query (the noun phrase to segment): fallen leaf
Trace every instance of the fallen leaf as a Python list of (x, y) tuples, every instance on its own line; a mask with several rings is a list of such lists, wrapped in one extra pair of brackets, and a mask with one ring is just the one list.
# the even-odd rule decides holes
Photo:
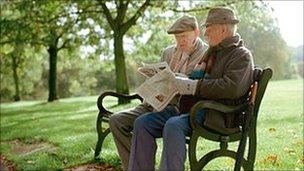
[(304, 140), (298, 140), (293, 143), (296, 145), (303, 146), (304, 144)]
[(297, 162), (297, 163), (302, 164), (304, 164), (304, 156), (302, 156)]
[(269, 128), (269, 132), (276, 132), (276, 129), (274, 128)]
[(67, 164), (68, 162), (67, 158), (65, 158), (64, 157), (63, 164)]
[(293, 138), (297, 139), (295, 138), (299, 138), (300, 137), (296, 134), (294, 134), (293, 137)]
[(269, 155), (260, 162), (265, 163), (277, 164), (278, 160), (278, 156), (274, 154), (270, 154), (272, 155)]
[(30, 160), (28, 160), (27, 163), (31, 164), (36, 163), (34, 161)]
[(275, 163), (278, 159), (277, 155), (271, 155), (267, 157), (266, 160), (271, 162)]
[(284, 150), (286, 153), (293, 155), (295, 155), (295, 150), (291, 148), (285, 147)]
[(294, 136), (295, 132), (293, 129), (292, 129), (290, 129), (286, 132), (293, 134)]

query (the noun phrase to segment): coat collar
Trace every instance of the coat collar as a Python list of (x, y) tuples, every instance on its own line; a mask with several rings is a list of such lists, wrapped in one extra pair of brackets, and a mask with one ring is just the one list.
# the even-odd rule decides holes
[(222, 50), (228, 48), (232, 46), (239, 46), (243, 44), (243, 40), (241, 38), (239, 34), (238, 34), (234, 35), (234, 36), (223, 39), (222, 42), (217, 45), (218, 46), (213, 47), (215, 51)]
[(220, 43), (217, 45), (213, 47), (209, 47), (206, 53), (205, 52), (205, 56), (218, 56), (218, 54), (222, 54), (225, 51), (231, 49), (231, 47), (243, 46), (243, 41), (240, 36), (241, 35), (237, 34), (231, 37), (227, 38), (226, 38)]

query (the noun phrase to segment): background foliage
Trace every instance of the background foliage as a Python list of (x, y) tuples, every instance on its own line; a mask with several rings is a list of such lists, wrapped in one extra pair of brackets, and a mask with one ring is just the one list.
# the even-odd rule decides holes
[[(0, 43), (1, 47), (0, 56), (1, 72), (0, 70), (1, 84), (0, 94), (1, 102), (22, 99), (47, 99), (50, 89), (49, 81), (50, 75), (50, 61), (52, 54), (49, 49), (55, 46), (57, 56), (56, 85), (58, 98), (77, 96), (96, 95), (105, 90), (115, 90), (117, 76), (115, 72), (113, 38), (113, 33), (102, 13), (101, 2), (106, 4), (113, 16), (115, 16), (115, 7), (119, 4), (118, 1), (75, 1), (71, 0), (61, 1), (38, 1), (32, 0), (14, 1), (2, 0), (1, 5), (1, 38)], [(303, 77), (303, 47), (288, 47), (280, 35), (277, 20), (273, 17), (271, 8), (261, 1), (190, 1), (185, 5), (185, 1), (165, 1), (158, 3), (151, 1), (148, 7), (135, 23), (126, 33), (123, 40), (127, 81), (132, 92), (144, 80), (136, 71), (141, 62), (154, 62), (159, 60), (162, 51), (165, 47), (174, 43), (174, 38), (166, 33), (167, 28), (179, 17), (185, 14), (194, 15), (202, 23), (210, 7), (224, 5), (234, 9), (241, 21), (239, 25), (239, 32), (254, 56), (255, 64), (262, 67), (269, 66), (274, 70), (274, 79), (279, 80)], [(144, 1), (129, 1), (129, 7), (124, 20), (130, 19)]]

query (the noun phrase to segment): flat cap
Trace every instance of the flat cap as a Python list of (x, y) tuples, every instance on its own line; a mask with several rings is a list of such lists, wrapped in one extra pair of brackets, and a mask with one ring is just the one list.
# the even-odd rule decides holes
[(221, 7), (217, 7), (209, 10), (206, 21), (205, 22), (203, 25), (204, 26), (211, 24), (237, 24), (239, 21), (236, 17), (233, 10), (232, 10), (228, 8)]
[(184, 16), (180, 18), (168, 29), (167, 33), (170, 34), (177, 34), (188, 31), (192, 31), (196, 29), (197, 27), (198, 29), (198, 24), (196, 18), (192, 16), (184, 15), (186, 16)]

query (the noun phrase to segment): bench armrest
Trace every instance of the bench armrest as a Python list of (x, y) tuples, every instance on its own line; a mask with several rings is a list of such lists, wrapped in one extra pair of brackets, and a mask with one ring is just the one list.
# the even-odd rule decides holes
[(111, 96), (119, 98), (123, 98), (127, 100), (139, 99), (139, 100), (143, 101), (143, 100), (138, 94), (128, 95), (114, 92), (110, 91), (109, 91), (102, 93), (99, 97), (97, 103), (98, 108), (100, 112), (106, 114), (104, 115), (109, 115), (113, 113), (113, 112), (108, 111), (103, 105), (103, 99), (108, 96)]
[(247, 106), (248, 108), (248, 103), (240, 104), (242, 105), (232, 106), (225, 105), (223, 104), (215, 101), (204, 100), (197, 102), (191, 109), (189, 114), (190, 116), (190, 124), (192, 128), (193, 129), (198, 126), (199, 126), (196, 121), (195, 122), (197, 112), (201, 109), (210, 109), (219, 111), (223, 113), (236, 113), (240, 112), (246, 108)]

